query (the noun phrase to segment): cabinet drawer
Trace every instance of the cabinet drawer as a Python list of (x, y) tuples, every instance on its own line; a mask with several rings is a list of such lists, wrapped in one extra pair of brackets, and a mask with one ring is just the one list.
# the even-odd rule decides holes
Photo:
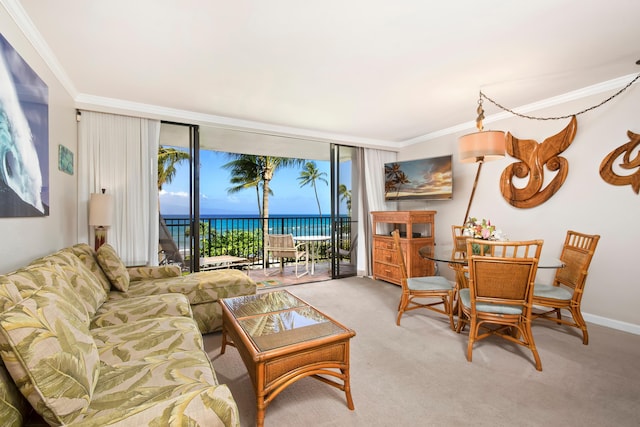
[(374, 254), (374, 260), (380, 262), (394, 264), (398, 264), (399, 261), (397, 257), (397, 252), (394, 250), (389, 250), (377, 248)]
[(376, 277), (392, 279), (399, 282), (401, 277), (400, 268), (395, 265), (386, 264), (382, 263), (374, 262), (373, 269), (374, 267), (374, 274)]
[(394, 250), (394, 243), (392, 239), (390, 238), (378, 238), (374, 239), (374, 249), (379, 249)]

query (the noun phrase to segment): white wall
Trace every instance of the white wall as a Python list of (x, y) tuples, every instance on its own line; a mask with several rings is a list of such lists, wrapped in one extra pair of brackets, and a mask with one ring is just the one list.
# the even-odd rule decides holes
[(0, 5), (0, 31), (4, 37), (48, 86), (49, 94), (49, 157), (50, 215), (46, 217), (14, 218), (0, 218), (0, 273), (9, 272), (40, 256), (45, 255), (63, 247), (77, 243), (77, 233), (76, 229), (77, 219), (77, 174), (69, 175), (58, 170), (58, 145), (63, 144), (72, 151), (77, 159), (77, 137), (74, 105), (72, 99), (59, 83), (21, 31), (7, 14), (4, 8)]
[[(578, 117), (577, 134), (571, 146), (560, 155), (569, 161), (569, 171), (565, 183), (553, 197), (539, 206), (528, 209), (518, 209), (507, 203), (500, 193), (500, 175), (506, 167), (517, 160), (508, 156), (501, 160), (485, 163), (482, 169), (470, 215), (489, 219), (505, 232), (510, 240), (544, 238), (543, 255), (558, 257), (566, 233), (569, 229), (590, 234), (599, 234), (601, 238), (591, 265), (583, 299), (583, 312), (587, 321), (603, 324), (640, 334), (640, 312), (637, 308), (640, 297), (640, 280), (638, 274), (638, 253), (640, 198), (629, 186), (612, 186), (599, 176), (599, 166), (604, 157), (617, 147), (628, 142), (627, 129), (640, 134), (640, 84), (636, 84), (620, 96), (604, 106)], [(407, 160), (454, 154), (454, 197), (453, 201), (423, 202), (414, 201), (401, 203), (399, 209), (436, 209), (436, 243), (446, 245), (451, 241), (451, 225), (462, 223), (469, 198), (477, 165), (460, 163), (457, 151), (457, 138), (466, 132), (413, 145), (399, 151), (398, 160)], [(516, 138), (533, 139), (539, 142), (563, 129), (569, 120), (542, 121), (513, 117), (506, 120), (486, 125), (485, 129), (510, 131)], [(559, 116), (575, 113), (602, 101), (616, 91), (612, 91), (529, 114), (536, 116)], [(552, 272), (541, 270), (537, 279), (550, 281)], [(488, 116), (499, 111), (486, 102), (484, 106)], [(444, 264), (439, 269), (453, 281), (453, 276)], [(470, 116), (474, 113), (474, 104), (470, 103)]]

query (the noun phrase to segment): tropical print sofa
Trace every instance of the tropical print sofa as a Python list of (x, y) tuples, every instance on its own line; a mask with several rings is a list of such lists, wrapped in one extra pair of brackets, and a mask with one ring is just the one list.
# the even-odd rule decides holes
[[(240, 271), (214, 271), (203, 274), (181, 276), (179, 270), (169, 267), (139, 267), (126, 269), (111, 246), (106, 245), (95, 251), (87, 245), (80, 244), (39, 259), (16, 271), (0, 277), (0, 418), (3, 426), (43, 425), (96, 426), (240, 426), (237, 406), (228, 388), (219, 384), (209, 358), (204, 350), (201, 332), (218, 329), (217, 298), (255, 293), (255, 283)], [(228, 288), (219, 284), (218, 279), (228, 281)]]

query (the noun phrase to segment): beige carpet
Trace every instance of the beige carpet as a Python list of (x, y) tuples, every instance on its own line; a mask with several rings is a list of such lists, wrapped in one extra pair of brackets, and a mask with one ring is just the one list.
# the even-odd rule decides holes
[[(475, 345), (472, 364), (465, 360), (467, 335), (451, 332), (444, 316), (421, 309), (404, 315), (400, 328), (394, 325), (400, 289), (394, 285), (365, 278), (351, 278), (300, 285), (290, 288), (293, 293), (355, 331), (357, 335), (351, 340), (351, 381), (355, 410), (351, 411), (347, 408), (343, 392), (311, 378), (302, 379), (285, 390), (266, 409), (265, 427), (296, 426), (539, 426), (546, 425), (569, 426), (640, 426), (640, 336), (589, 324), (590, 344), (585, 347), (576, 331), (556, 327), (546, 323), (537, 323), (533, 331), (544, 371), (536, 372), (530, 351), (499, 339), (489, 339)], [(218, 333), (205, 335), (205, 346), (213, 362), (219, 381), (229, 386), (239, 407), (242, 427), (255, 425), (255, 398), (250, 380), (236, 350), (230, 347), (224, 355), (219, 355), (220, 337)]]

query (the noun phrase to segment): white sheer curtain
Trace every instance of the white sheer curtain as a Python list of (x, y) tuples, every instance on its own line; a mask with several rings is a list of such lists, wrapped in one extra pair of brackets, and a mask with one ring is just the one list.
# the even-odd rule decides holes
[(127, 265), (158, 265), (158, 222), (157, 159), (160, 125), (160, 121), (87, 111), (82, 111), (78, 127), (78, 197), (79, 239), (93, 244), (93, 228), (88, 226), (88, 203), (91, 193), (99, 192), (103, 188), (114, 197), (114, 212), (113, 225), (108, 229), (107, 242), (112, 245)]
[(361, 152), (363, 157), (361, 163), (365, 166), (360, 168), (361, 197), (358, 198), (358, 234), (365, 237), (364, 244), (358, 245), (357, 264), (357, 270), (359, 275), (370, 276), (372, 273), (371, 250), (373, 242), (373, 238), (372, 234), (370, 212), (382, 210), (397, 209), (397, 202), (385, 202), (384, 196), (385, 190), (384, 164), (397, 161), (397, 153), (393, 152), (366, 148)]

